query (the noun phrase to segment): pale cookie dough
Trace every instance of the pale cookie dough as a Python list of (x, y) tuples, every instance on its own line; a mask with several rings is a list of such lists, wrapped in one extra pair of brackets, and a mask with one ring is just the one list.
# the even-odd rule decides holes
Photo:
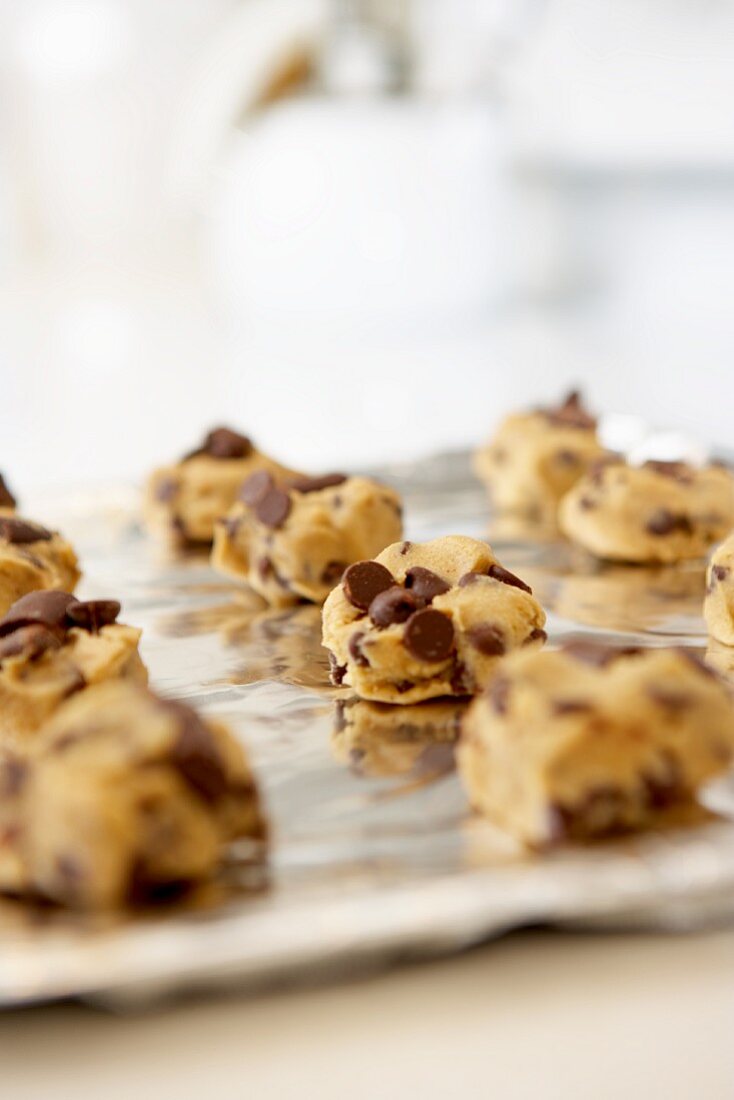
[(397, 543), (387, 548), (373, 561), (352, 564), (325, 603), (323, 614), (323, 643), (330, 652), (333, 683), (350, 685), (362, 699), (406, 705), (437, 697), (473, 695), (489, 682), (501, 655), (523, 645), (543, 645), (545, 614), (525, 583), (502, 567), (486, 544), (464, 536), (450, 536), (423, 544)]
[(703, 557), (713, 543), (721, 539), (734, 525), (734, 478), (729, 470), (715, 465), (698, 469), (679, 462), (650, 461), (640, 466), (632, 466), (616, 457), (601, 462), (567, 494), (560, 506), (559, 520), (562, 531), (572, 540), (600, 558), (637, 562), (671, 562)]
[(583, 408), (579, 394), (573, 391), (560, 406), (512, 415), (503, 421), (492, 440), (475, 454), (475, 471), (486, 486), (497, 509), (542, 518), (554, 518), (559, 501), (604, 451), (597, 437), (596, 420)]
[(528, 846), (542, 847), (567, 839), (593, 837), (653, 824), (662, 810), (691, 801), (701, 785), (730, 766), (734, 749), (734, 708), (729, 688), (705, 663), (680, 649), (614, 649), (589, 641), (578, 641), (559, 651), (511, 654), (486, 693), (473, 702), (466, 717), (458, 753), (459, 770), (473, 806)]
[(704, 602), (704, 615), (709, 635), (716, 640), (729, 646), (734, 646), (734, 534), (715, 549), (708, 567), (706, 579), (706, 592)]
[(0, 737), (21, 744), (49, 718), (67, 697), (103, 680), (117, 678), (147, 682), (147, 673), (138, 651), (141, 630), (115, 622), (121, 605), (115, 600), (81, 601), (61, 590), (47, 590), (28, 594), (17, 601), (0, 621)]
[(27, 593), (42, 589), (58, 588), (69, 592), (73, 591), (80, 576), (76, 554), (71, 546), (61, 535), (38, 524), (3, 511), (0, 515), (0, 615), (5, 613), (16, 600)]
[(266, 470), (277, 476), (295, 476), (295, 473), (257, 450), (249, 439), (227, 428), (221, 427), (209, 432), (200, 448), (184, 456), (177, 464), (155, 470), (149, 479), (145, 496), (145, 512), (149, 524), (173, 542), (180, 544), (210, 544), (213, 538), (215, 521), (226, 513), (237, 499), (241, 485), (254, 471)]
[(216, 526), (212, 562), (217, 570), (244, 580), (274, 607), (285, 607), (303, 600), (322, 604), (349, 564), (372, 556), (402, 536), (402, 514), (400, 497), (393, 489), (367, 478), (336, 474), (315, 478), (304, 477), (278, 482), (265, 471), (253, 475), (242, 487), (241, 499)]
[(441, 699), (406, 707), (365, 701), (354, 698), (337, 701), (332, 739), (334, 757), (360, 775), (372, 778), (407, 776), (419, 781), (428, 781), (454, 769), (454, 746), (460, 733), (461, 721), (467, 705), (465, 700)]
[(33, 895), (76, 908), (109, 908), (152, 898), (210, 876), (220, 865), (226, 843), (238, 837), (264, 840), (265, 827), (254, 779), (242, 748), (225, 726), (201, 718), (185, 704), (162, 700), (143, 687), (127, 681), (107, 681), (67, 701), (43, 728), (37, 754), (13, 765), (9, 779), (0, 766), (0, 784), (14, 789), (15, 821), (0, 840), (0, 884), (7, 891)]

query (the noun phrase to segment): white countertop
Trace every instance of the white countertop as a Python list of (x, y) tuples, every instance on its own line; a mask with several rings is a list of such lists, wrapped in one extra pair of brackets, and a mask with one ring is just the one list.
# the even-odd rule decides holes
[(339, 985), (243, 998), (202, 999), (139, 1015), (117, 1016), (74, 1005), (33, 1009), (0, 1016), (0, 1062), (3, 1100), (128, 1100), (139, 1095), (163, 1100), (207, 1096), (282, 1098), (317, 1096), (322, 1099), (467, 1097), (618, 1100), (657, 1097), (667, 1100), (722, 1100), (734, 1096), (734, 981), (734, 930), (697, 935), (585, 935), (532, 932), (519, 934), (458, 957)]

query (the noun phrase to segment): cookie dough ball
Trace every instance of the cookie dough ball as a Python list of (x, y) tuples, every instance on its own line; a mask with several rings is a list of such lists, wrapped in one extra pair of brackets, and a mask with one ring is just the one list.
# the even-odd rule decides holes
[(653, 824), (661, 810), (691, 801), (701, 785), (730, 766), (734, 749), (734, 708), (729, 688), (705, 663), (681, 649), (615, 649), (583, 640), (552, 652), (514, 654), (507, 658), (487, 693), (473, 702), (467, 714), (458, 753), (459, 770), (473, 806), (525, 844), (540, 848), (565, 839), (593, 837)]
[(167, 890), (211, 876), (220, 864), (225, 844), (237, 837), (264, 838), (264, 824), (253, 776), (241, 747), (224, 725), (203, 719), (182, 703), (161, 700), (143, 687), (127, 681), (108, 681), (84, 692), (65, 703), (43, 729), (39, 749), (20, 780), (21, 794), (13, 845), (29, 891), (55, 902), (78, 908), (107, 908), (154, 897)]
[(709, 635), (716, 640), (728, 646), (734, 646), (734, 534), (714, 550), (709, 564), (706, 577), (706, 590), (704, 602), (704, 615)]
[(362, 699), (406, 705), (441, 696), (472, 695), (488, 684), (502, 655), (524, 645), (540, 646), (545, 640), (545, 614), (525, 583), (502, 567), (486, 544), (464, 536), (450, 536), (423, 544), (397, 543), (384, 550), (375, 560), (352, 564), (325, 603), (323, 614), (323, 644), (330, 651), (333, 683), (350, 685)]
[(214, 568), (245, 581), (272, 605), (280, 608), (304, 600), (322, 604), (349, 564), (373, 556), (402, 535), (402, 513), (400, 497), (394, 490), (371, 479), (334, 474), (316, 478), (305, 477), (277, 482), (268, 472), (258, 472), (243, 484), (240, 500), (216, 526), (212, 562)]
[(241, 484), (255, 471), (266, 470), (277, 476), (291, 476), (295, 473), (258, 451), (249, 439), (226, 427), (220, 427), (209, 432), (202, 445), (182, 458), (177, 464), (156, 470), (149, 479), (145, 496), (145, 511), (149, 524), (173, 542), (182, 545), (212, 543), (215, 521), (226, 513), (237, 499)]
[(337, 701), (332, 744), (334, 757), (362, 776), (376, 778), (398, 776), (425, 779), (444, 774), (454, 768), (454, 747), (459, 735), (462, 717), (467, 705), (465, 700), (441, 699), (405, 707), (399, 707), (352, 698)]
[(47, 529), (39, 524), (10, 514), (6, 511), (0, 514), (0, 614), (4, 614), (20, 596), (41, 589), (61, 589), (68, 592), (73, 592), (80, 576), (76, 554), (70, 544), (58, 533)]
[(485, 483), (498, 510), (521, 513), (539, 519), (554, 518), (559, 501), (604, 451), (597, 437), (596, 420), (584, 409), (579, 392), (572, 392), (559, 407), (511, 415), (500, 426), (491, 442), (476, 453), (475, 462), (476, 475)]
[(601, 462), (570, 491), (561, 503), (559, 518), (561, 529), (568, 537), (600, 558), (637, 562), (666, 563), (701, 557), (734, 526), (734, 476), (724, 467), (712, 466), (698, 469), (681, 462), (649, 461), (640, 466), (631, 466), (621, 459), (611, 458)]
[(109, 679), (129, 679), (147, 683), (147, 673), (138, 651), (141, 630), (115, 622), (121, 606), (116, 600), (80, 601), (70, 594), (59, 590), (48, 590), (28, 594), (17, 601), (0, 621), (0, 737), (21, 743), (52, 715), (66, 698), (90, 685)]

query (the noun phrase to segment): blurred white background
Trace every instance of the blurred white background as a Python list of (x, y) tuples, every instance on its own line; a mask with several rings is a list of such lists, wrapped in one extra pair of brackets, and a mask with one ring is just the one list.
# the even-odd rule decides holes
[(596, 408), (640, 412), (655, 426), (679, 425), (701, 438), (727, 444), (734, 385), (731, 295), (734, 273), (734, 1), (722, 0), (28, 0), (0, 0), (0, 368), (2, 372), (2, 468), (15, 487), (139, 477), (149, 466), (189, 448), (213, 421), (232, 422), (285, 460), (306, 467), (350, 466), (473, 444), (510, 408), (552, 397), (572, 382), (583, 382)]

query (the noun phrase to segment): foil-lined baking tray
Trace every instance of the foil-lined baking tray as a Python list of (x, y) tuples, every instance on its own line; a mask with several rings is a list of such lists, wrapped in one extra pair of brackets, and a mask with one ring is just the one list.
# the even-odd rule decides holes
[[(734, 789), (726, 782), (712, 788), (702, 813), (665, 823), (657, 832), (593, 845), (563, 848), (541, 858), (524, 853), (488, 822), (471, 817), (452, 764), (458, 707), (383, 708), (360, 704), (328, 684), (318, 608), (273, 611), (211, 571), (204, 556), (171, 556), (147, 536), (138, 523), (136, 494), (114, 489), (27, 501), (27, 514), (59, 526), (79, 549), (84, 568), (83, 595), (122, 597), (125, 621), (144, 627), (143, 651), (158, 691), (187, 700), (230, 723), (251, 753), (272, 825), (272, 848), (264, 863), (249, 850), (235, 848), (221, 878), (177, 903), (129, 916), (88, 916), (0, 901), (0, 1004), (7, 1006), (72, 996), (120, 1006), (186, 990), (280, 983), (460, 949), (528, 923), (689, 928), (729, 919), (734, 910)], [(406, 496), (407, 536), (415, 541), (455, 532), (488, 538), (503, 562), (530, 582), (549, 613), (550, 640), (581, 633), (648, 645), (679, 644), (700, 651), (707, 646), (700, 612), (704, 581), (701, 563), (658, 569), (600, 565), (542, 531), (491, 522), (483, 491), (470, 476), (468, 456), (453, 454), (382, 472)], [(726, 670), (729, 653), (722, 649), (708, 656)]]

